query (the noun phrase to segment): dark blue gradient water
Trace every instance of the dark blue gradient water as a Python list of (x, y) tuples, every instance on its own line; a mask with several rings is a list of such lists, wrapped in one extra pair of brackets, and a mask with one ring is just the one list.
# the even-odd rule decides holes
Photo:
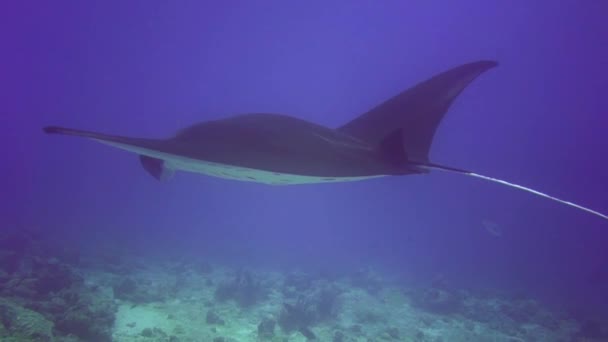
[(108, 248), (138, 253), (147, 257), (202, 257), (239, 266), (262, 266), (278, 269), (305, 268), (343, 271), (373, 264), (405, 282), (424, 286), (439, 276), (451, 287), (529, 296), (554, 306), (597, 315), (608, 309), (608, 221), (516, 190), (462, 176), (446, 174), (384, 178), (353, 183), (275, 187), (182, 173), (162, 184), (145, 173), (135, 156), (91, 141), (43, 135), (40, 127), (51, 124), (141, 137), (164, 137), (191, 123), (249, 112), (281, 112), (332, 127), (339, 126), (395, 94), (438, 73), (464, 63), (482, 59), (496, 60), (501, 64), (474, 81), (455, 102), (437, 132), (430, 157), (436, 162), (510, 180), (608, 213), (607, 111), (606, 92), (608, 84), (607, 6), (602, 2), (509, 1), (491, 2), (334, 1), (294, 2), (270, 1), (190, 2), (25, 2), (11, 1), (0, 4), (0, 122), (1, 126), (0, 211), (3, 226), (38, 227), (45, 235), (89, 251)]

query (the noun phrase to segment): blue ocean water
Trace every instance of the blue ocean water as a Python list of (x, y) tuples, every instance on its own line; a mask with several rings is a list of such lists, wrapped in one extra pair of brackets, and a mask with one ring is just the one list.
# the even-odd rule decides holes
[[(433, 172), (429, 175), (392, 177), (348, 183), (275, 187), (181, 173), (161, 184), (144, 172), (135, 156), (91, 141), (43, 135), (42, 126), (58, 125), (140, 137), (165, 137), (190, 124), (250, 112), (284, 113), (331, 127), (338, 127), (399, 92), (452, 67), (482, 59), (498, 60), (499, 66), (480, 76), (456, 99), (437, 132), (430, 155), (433, 161), (512, 181), (608, 213), (606, 90), (608, 86), (608, 6), (602, 2), (507, 1), (491, 2), (321, 1), (139, 2), (6, 2), (0, 5), (1, 147), (1, 238), (0, 306), (4, 312), (25, 312), (43, 322), (37, 336), (58, 340), (113, 341), (155, 340), (194, 341), (318, 340), (323, 341), (532, 341), (608, 341), (608, 221), (523, 192), (463, 176)], [(76, 324), (72, 316), (57, 314), (104, 299), (105, 306), (80, 315), (94, 321), (103, 312), (103, 326), (92, 328)], [(36, 340), (6, 313), (0, 335), (8, 341)], [(317, 296), (335, 298), (325, 316), (317, 304), (314, 319), (298, 311), (298, 303)], [(277, 323), (271, 338), (256, 330)]]

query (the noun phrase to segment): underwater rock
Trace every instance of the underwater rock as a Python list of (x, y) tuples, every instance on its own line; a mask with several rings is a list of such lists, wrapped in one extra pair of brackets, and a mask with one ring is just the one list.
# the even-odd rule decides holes
[(398, 328), (394, 327), (387, 329), (387, 331), (388, 335), (392, 338), (395, 339), (399, 339), (400, 337), (399, 331)]
[(118, 283), (113, 285), (113, 289), (114, 297), (123, 300), (128, 300), (136, 296), (138, 291), (138, 287), (136, 281), (130, 278), (125, 278)]
[(208, 311), (206, 315), (206, 323), (212, 325), (224, 325), (225, 323), (225, 321), (219, 317), (216, 313), (212, 311)]
[(233, 280), (219, 285), (216, 289), (215, 294), (215, 299), (221, 302), (229, 300), (233, 300), (241, 307), (245, 308), (250, 307), (259, 301), (265, 299), (267, 295), (267, 292), (259, 281), (255, 281), (251, 273), (246, 271), (239, 271)]
[(155, 327), (153, 328), (146, 328), (141, 331), (140, 334), (143, 337), (150, 338), (154, 338), (155, 340), (162, 341), (166, 341), (168, 340), (168, 336), (162, 329)]
[(309, 327), (301, 327), (297, 330), (309, 341), (316, 340), (316, 336), (313, 332)]
[(463, 310), (460, 313), (465, 317), (471, 320), (487, 324), (493, 328), (508, 333), (518, 333), (522, 324), (535, 324), (550, 330), (559, 330), (560, 324), (560, 319), (558, 313), (551, 313), (541, 307), (539, 303), (533, 300), (519, 299), (480, 298), (471, 296), (465, 301)]
[(352, 286), (360, 288), (366, 290), (369, 294), (374, 295), (378, 293), (382, 289), (383, 285), (383, 280), (379, 274), (372, 269), (368, 267), (357, 270), (351, 275), (350, 280)]
[(126, 258), (127, 252), (119, 248), (106, 248), (96, 251), (93, 255), (89, 255), (87, 258), (83, 258), (83, 264), (85, 267), (97, 269), (121, 276), (127, 276), (133, 274), (138, 269), (138, 265), (134, 264), (132, 259)]
[(469, 321), (465, 321), (464, 324), (464, 328), (469, 331), (474, 331), (475, 329), (475, 324), (473, 322)]
[(558, 330), (560, 326), (560, 320), (565, 318), (562, 313), (556, 312), (550, 312), (546, 309), (542, 307), (540, 303), (534, 300), (528, 300), (523, 300), (513, 303), (512, 308), (508, 310), (507, 316), (519, 324), (524, 323), (533, 323), (553, 331)]
[(306, 327), (313, 324), (315, 319), (314, 312), (302, 302), (300, 301), (295, 304), (284, 303), (284, 307), (279, 316), (278, 323), (282, 330), (286, 332), (290, 332), (298, 329), (302, 327)]
[(536, 302), (528, 300), (521, 300), (523, 301), (512, 302), (508, 304), (504, 304), (500, 306), (502, 314), (519, 323), (530, 323), (540, 310), (540, 306)]
[(91, 294), (82, 293), (79, 298), (77, 303), (69, 307), (64, 311), (54, 316), (56, 325), (58, 331), (66, 335), (74, 335), (86, 341), (94, 341), (98, 342), (107, 341), (112, 341), (111, 335), (117, 309), (117, 305), (109, 299), (105, 299), (97, 297)]
[(10, 280), (11, 279), (10, 275), (6, 272), (0, 269), (0, 289), (3, 289)]
[(290, 272), (285, 278), (283, 284), (284, 287), (290, 287), (299, 292), (308, 290), (312, 287), (313, 281), (312, 277), (302, 272)]
[(17, 271), (21, 268), (23, 259), (27, 256), (29, 250), (34, 242), (32, 236), (25, 231), (13, 227), (5, 230), (0, 231), (0, 269), (9, 274), (11, 274)]
[(213, 340), (213, 342), (237, 342), (237, 341), (231, 338), (219, 337), (215, 337)]
[(295, 330), (299, 330), (306, 329), (320, 322), (329, 320), (335, 318), (338, 312), (339, 302), (338, 298), (340, 293), (336, 287), (325, 285), (314, 289), (314, 291), (300, 295), (295, 303), (285, 302), (282, 310), (279, 315), (278, 323), (282, 330), (288, 332)]
[(3, 340), (23, 341), (46, 342), (54, 341), (53, 330), (53, 323), (45, 318), (42, 314), (25, 308), (0, 298), (0, 329), (4, 335), (0, 335)]
[(361, 325), (359, 324), (355, 324), (351, 326), (350, 329), (353, 333), (357, 335), (361, 335), (363, 334), (363, 330)]
[(332, 342), (345, 342), (345, 338), (344, 333), (343, 333), (340, 331), (336, 331), (333, 336)]
[(140, 333), (140, 335), (144, 337), (149, 338), (153, 337), (153, 333), (151, 328), (144, 328)]
[(7, 274), (11, 274), (15, 272), (19, 269), (23, 255), (17, 253), (13, 251), (0, 249), (0, 270)]
[(36, 280), (33, 284), (33, 288), (37, 295), (43, 297), (61, 290), (69, 288), (74, 285), (79, 285), (83, 283), (83, 279), (72, 271), (70, 267), (64, 264), (60, 264), (54, 260), (45, 261), (39, 260), (33, 263), (32, 269), (32, 273), (36, 275)]
[(4, 271), (8, 274), (12, 274), (18, 271), (31, 272), (32, 263), (43, 261), (50, 263), (60, 263), (72, 265), (77, 265), (80, 259), (80, 254), (77, 249), (65, 245), (65, 241), (52, 236), (46, 236), (43, 230), (24, 227), (12, 227), (6, 229), (0, 230), (0, 271)]
[(54, 317), (63, 313), (70, 307), (77, 304), (79, 297), (78, 290), (68, 289), (49, 297), (44, 300), (21, 300), (26, 307), (33, 310), (46, 314), (51, 317)]
[(60, 263), (55, 260), (44, 260), (28, 257), (28, 267), (23, 267), (18, 271), (9, 276), (4, 282), (4, 286), (0, 287), (0, 295), (8, 297), (16, 297), (28, 300), (44, 301), (50, 298), (51, 294), (60, 292), (79, 285), (83, 284), (83, 279), (74, 272), (71, 267)]
[(60, 246), (53, 251), (53, 255), (59, 260), (63, 263), (73, 266), (77, 266), (80, 265), (81, 259), (81, 254), (79, 250), (68, 246)]
[(57, 328), (65, 334), (67, 335), (72, 334), (80, 337), (86, 340), (105, 341), (111, 341), (111, 334), (109, 330), (100, 329), (95, 323), (89, 321), (87, 316), (74, 311), (72, 311), (65, 314), (58, 322)]
[(131, 278), (123, 278), (112, 286), (114, 298), (138, 304), (147, 303), (164, 300), (171, 291), (171, 287), (168, 283), (164, 286), (154, 286), (150, 284), (145, 284), (145, 282), (138, 282)]
[(386, 318), (383, 313), (369, 309), (364, 310), (355, 312), (355, 318), (356, 322), (365, 325), (371, 325), (380, 323), (386, 321)]
[(450, 314), (462, 311), (464, 306), (462, 299), (459, 295), (447, 290), (436, 288), (430, 288), (417, 291), (419, 292), (412, 297), (412, 305), (420, 309), (437, 314)]
[(196, 271), (197, 271), (202, 274), (209, 274), (213, 272), (213, 268), (211, 264), (209, 262), (203, 261), (196, 265)]
[(588, 319), (583, 322), (577, 334), (581, 341), (589, 340), (592, 341), (608, 341), (608, 325), (602, 325), (598, 320)]
[[(110, 299), (102, 300), (100, 292), (85, 286), (83, 278), (76, 273), (74, 269), (63, 261), (74, 257), (61, 256), (61, 250), (55, 247), (45, 245), (41, 240), (20, 237), (2, 240), (1, 244), (7, 241), (19, 242), (16, 248), (19, 252), (18, 267), (9, 275), (3, 272), (2, 285), (0, 289), (0, 296), (13, 298), (16, 306), (3, 305), (5, 317), (4, 325), (11, 322), (10, 317), (5, 316), (15, 312), (14, 308), (18, 307), (26, 311), (19, 311), (20, 320), (27, 319), (33, 321), (44, 322), (30, 327), (38, 326), (37, 330), (45, 330), (37, 333), (37, 339), (22, 339), (22, 341), (51, 341), (54, 333), (56, 339), (66, 340), (67, 336), (77, 337), (85, 341), (111, 341), (111, 329), (113, 325), (116, 306)], [(10, 332), (17, 328), (22, 329), (27, 326), (11, 323), (11, 328), (5, 330)]]
[(264, 318), (258, 325), (257, 331), (259, 340), (260, 339), (269, 339), (273, 337), (274, 335), (274, 331), (276, 323), (275, 320), (268, 318)]
[(323, 286), (315, 293), (314, 300), (316, 308), (317, 314), (317, 319), (321, 321), (335, 318), (338, 312), (340, 304), (339, 299), (340, 291), (337, 287), (331, 286)]

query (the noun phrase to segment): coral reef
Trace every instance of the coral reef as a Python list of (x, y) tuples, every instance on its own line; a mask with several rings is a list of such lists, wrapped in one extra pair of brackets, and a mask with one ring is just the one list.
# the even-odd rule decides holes
[(279, 315), (278, 323), (282, 330), (286, 332), (290, 332), (295, 330), (300, 332), (309, 339), (314, 339), (314, 333), (310, 330), (313, 325), (336, 318), (339, 308), (339, 290), (334, 286), (324, 283), (318, 286), (307, 286), (308, 291), (301, 294), (295, 301), (283, 303), (283, 307)]
[[(3, 299), (1, 305), (4, 340), (16, 339), (20, 341), (51, 341), (58, 338), (71, 336), (84, 341), (112, 341), (111, 334), (116, 307), (111, 298), (104, 295), (95, 289), (87, 287), (84, 283), (83, 278), (75, 269), (79, 261), (78, 253), (65, 253), (66, 249), (50, 245), (45, 245), (42, 239), (36, 239), (37, 235), (17, 231), (4, 234), (0, 239), (0, 245), (4, 246), (3, 253), (5, 257), (0, 264), (3, 273), (0, 295)], [(70, 265), (65, 261), (75, 262)]]
[(260, 323), (257, 328), (257, 333), (258, 339), (263, 340), (268, 340), (272, 339), (275, 335), (275, 327), (276, 323), (274, 319), (268, 318), (264, 318)]
[(221, 318), (220, 318), (218, 314), (212, 311), (208, 311), (206, 317), (206, 323), (212, 325), (225, 325), (225, 321)]
[(140, 256), (114, 255), (108, 252), (106, 257), (98, 258), (71, 252), (67, 248), (47, 245), (38, 233), (2, 231), (0, 237), (0, 340), (10, 342), (44, 341), (77, 342), (178, 342), (193, 341), (238, 342), (242, 341), (279, 342), (327, 341), (336, 342), (377, 341), (454, 342), (483, 340), (492, 341), (583, 341), (596, 342), (608, 340), (608, 326), (605, 319), (574, 318), (562, 312), (550, 311), (539, 302), (523, 296), (514, 298), (495, 293), (481, 293), (449, 286), (445, 278), (439, 277), (423, 286), (412, 287), (405, 283), (389, 282), (390, 277), (370, 267), (362, 267), (353, 273), (329, 274), (301, 271), (281, 272), (235, 269), (220, 264), (201, 261), (144, 259)]
[(376, 294), (382, 289), (385, 284), (381, 276), (375, 271), (370, 267), (362, 267), (355, 271), (350, 277), (351, 284), (352, 286), (361, 288), (365, 290), (372, 295)]
[(53, 332), (54, 324), (39, 313), (25, 308), (5, 300), (0, 300), (0, 338), (4, 341), (10, 341), (11, 338), (15, 341), (28, 341), (45, 342), (54, 340), (54, 336)]
[(584, 341), (608, 341), (608, 324), (604, 324), (600, 321), (595, 319), (588, 319), (583, 322), (580, 329), (577, 333), (576, 336), (579, 340)]
[(447, 315), (460, 312), (463, 308), (463, 300), (464, 298), (462, 294), (458, 292), (440, 288), (425, 288), (414, 291), (411, 303), (417, 308), (437, 314)]
[(267, 295), (267, 291), (263, 287), (260, 282), (255, 280), (251, 272), (242, 270), (239, 270), (231, 281), (225, 282), (218, 286), (215, 292), (215, 299), (221, 302), (232, 300), (237, 303), (240, 307), (244, 308), (251, 307), (259, 301), (265, 299)]

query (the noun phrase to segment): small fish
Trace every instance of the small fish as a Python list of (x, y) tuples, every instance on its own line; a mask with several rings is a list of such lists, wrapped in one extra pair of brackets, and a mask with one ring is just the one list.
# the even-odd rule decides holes
[(485, 230), (490, 234), (495, 237), (502, 237), (503, 233), (502, 227), (498, 223), (488, 220), (483, 219), (485, 220), (482, 220), (482, 225)]

